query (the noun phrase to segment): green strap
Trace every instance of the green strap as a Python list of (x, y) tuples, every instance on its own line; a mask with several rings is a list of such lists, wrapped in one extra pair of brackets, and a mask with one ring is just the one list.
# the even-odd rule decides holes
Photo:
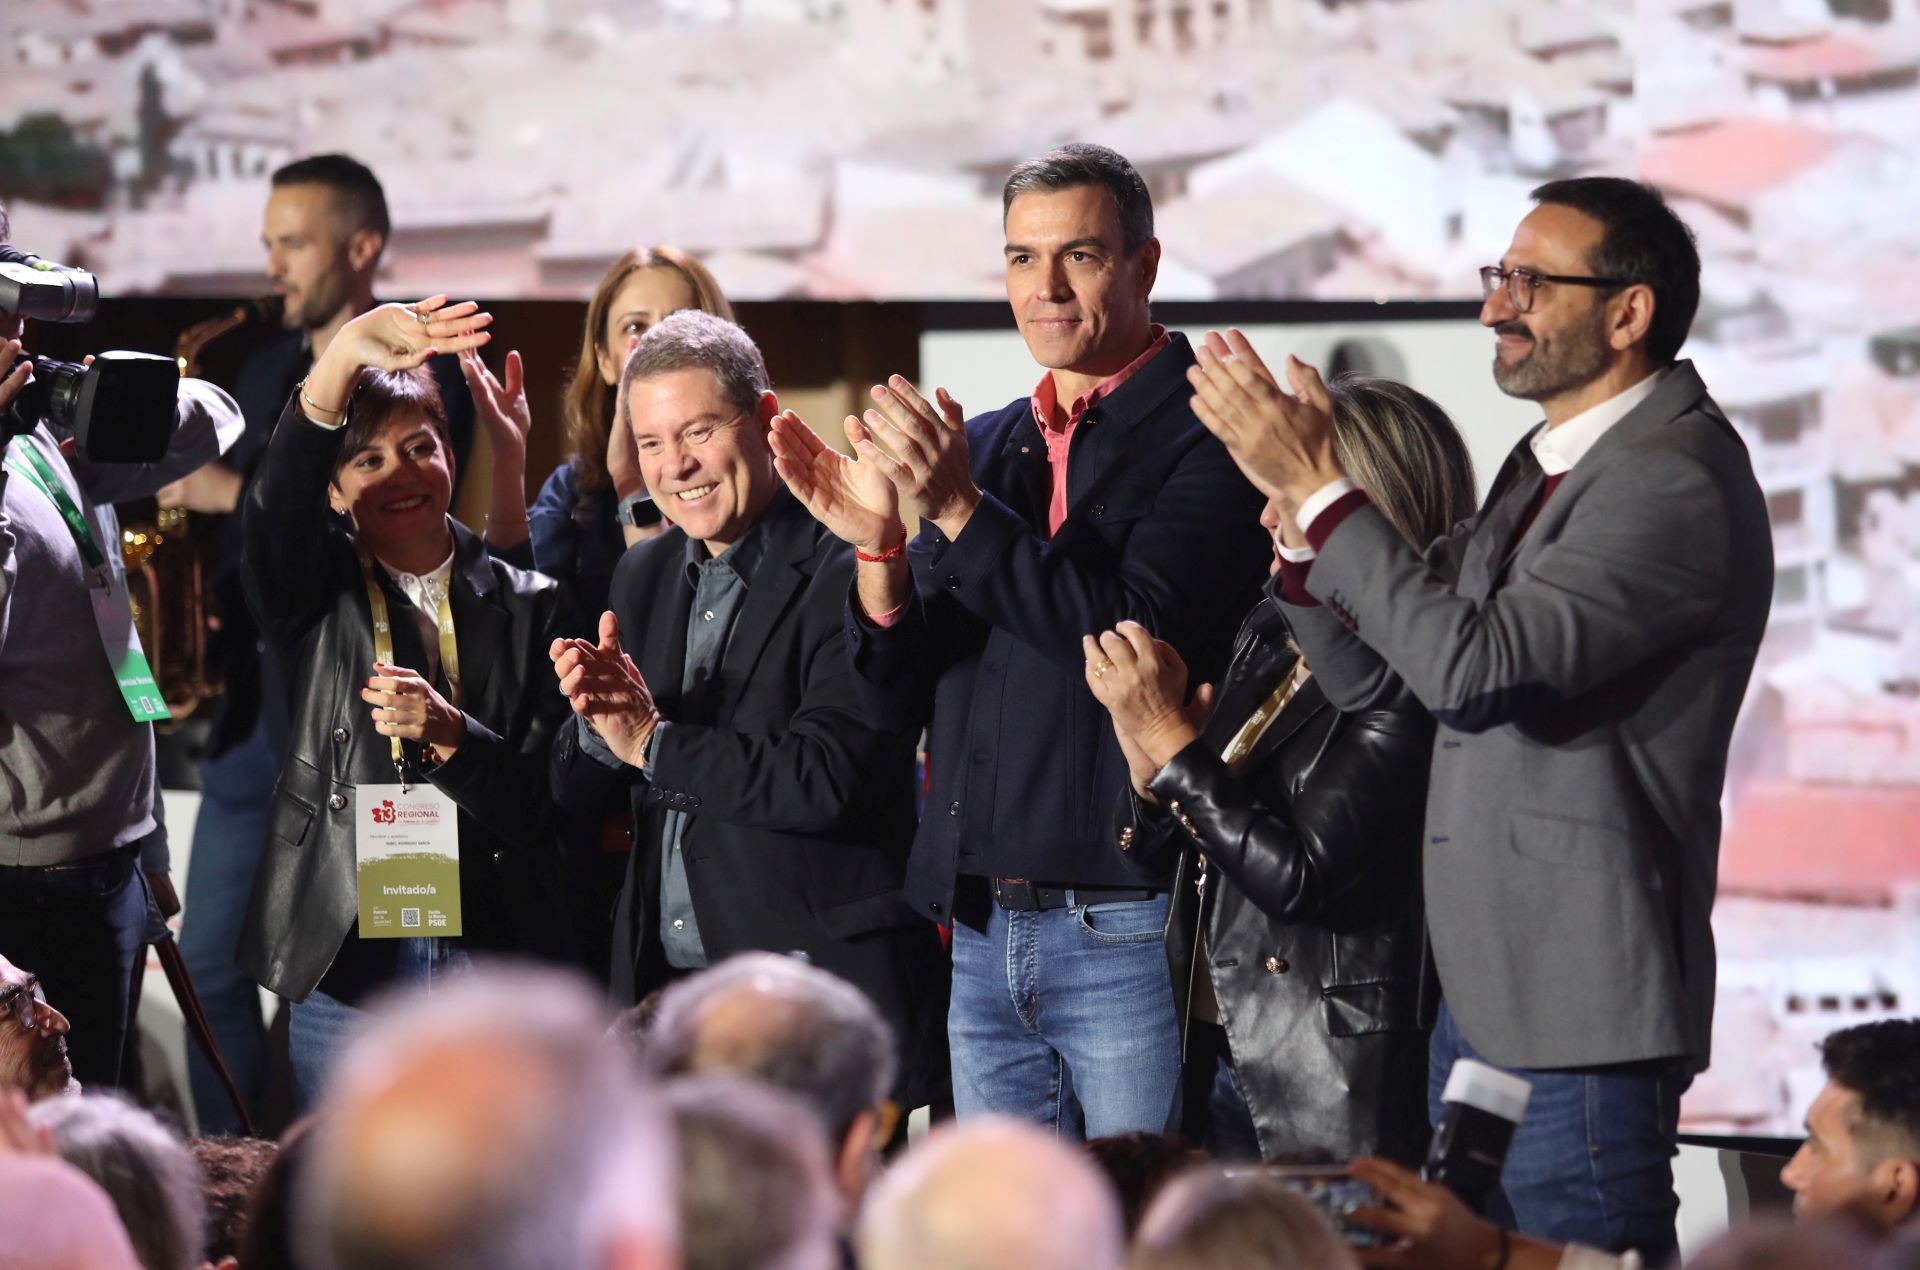
[(106, 562), (83, 514), (67, 492), (64, 485), (35, 447), (23, 439), (19, 444), (8, 446), (7, 457), (11, 459), (23, 453), (31, 466), (31, 470), (14, 465), (14, 469), (30, 480), (51, 500), (65, 521), (89, 568), (98, 568)]

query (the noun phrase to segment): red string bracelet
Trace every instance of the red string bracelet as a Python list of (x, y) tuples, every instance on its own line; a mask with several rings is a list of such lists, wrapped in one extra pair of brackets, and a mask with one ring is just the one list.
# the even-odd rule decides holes
[(905, 526), (901, 523), (898, 527), (901, 536), (899, 541), (893, 546), (877, 554), (872, 554), (862, 551), (857, 545), (853, 551), (857, 561), (869, 563), (881, 563), (902, 557), (906, 548)]

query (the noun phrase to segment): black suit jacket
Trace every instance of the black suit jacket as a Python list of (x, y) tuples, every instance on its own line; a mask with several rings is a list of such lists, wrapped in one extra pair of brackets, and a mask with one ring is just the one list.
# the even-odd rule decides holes
[[(370, 673), (374, 652), (369, 605), (352, 538), (326, 508), (325, 488), (343, 433), (314, 426), (290, 400), (245, 498), (243, 575), (254, 617), (292, 675), (292, 728), (240, 945), (238, 963), (264, 987), (298, 1001), (325, 979), (328, 993), (351, 1001), (384, 983), (393, 960), (393, 940), (358, 940), (354, 850), (355, 786), (394, 781), (389, 740), (378, 734), (358, 690)], [(569, 959), (572, 945), (559, 899), (557, 845), (562, 813), (546, 792), (545, 764), (554, 728), (568, 716), (564, 700), (554, 690), (548, 648), (554, 638), (583, 634), (587, 625), (560, 584), (492, 559), (483, 542), (450, 520), (456, 548), (450, 596), (460, 655), (467, 737), (455, 754), (427, 777), (458, 803), (464, 940), (470, 947)], [(405, 595), (383, 576), (397, 660), (424, 673), (428, 662)]]
[(880, 729), (860, 704), (842, 639), (842, 609), (853, 574), (852, 554), (782, 489), (760, 522), (770, 539), (735, 623), (703, 719), (689, 718), (680, 698), (692, 590), (685, 575), (686, 535), (677, 528), (628, 550), (615, 572), (610, 600), (630, 652), (671, 726), (658, 747), (651, 782), (634, 767), (614, 771), (579, 750), (575, 726), (562, 731), (554, 750), (555, 793), (567, 807), (597, 812), (612, 782), (630, 785), (637, 843), (616, 917), (612, 982), (616, 1000), (633, 1001), (671, 978), (658, 940), (661, 821), (668, 807), (691, 814), (681, 844), (695, 913), (710, 962), (743, 950), (797, 952), (864, 989), (893, 1024), (902, 1051), (901, 1095), (911, 1106), (924, 1102), (945, 1074), (944, 1031), (948, 970), (936, 931), (901, 899), (902, 876), (914, 831), (913, 734)]
[(865, 698), (890, 727), (930, 727), (931, 790), (909, 871), (908, 894), (916, 909), (942, 921), (950, 915), (957, 876), (1012, 876), (1060, 886), (1164, 884), (1165, 874), (1145, 876), (1110, 848), (1110, 812), (1128, 777), (1108, 715), (1085, 687), (1082, 637), (1133, 619), (1180, 651), (1196, 686), (1220, 675), (1240, 621), (1258, 596), (1272, 548), (1257, 520), (1263, 500), (1193, 414), (1186, 373), (1195, 358), (1187, 339), (1175, 333), (1168, 347), (1090, 409), (1070, 440), (1068, 513), (1056, 534), (1046, 534), (1052, 481), (1045, 443), (1026, 397), (966, 423), (972, 473), (984, 496), (960, 535), (950, 541), (928, 522), (907, 550), (917, 589), (899, 623), (883, 630), (866, 621), (849, 598), (845, 627)]

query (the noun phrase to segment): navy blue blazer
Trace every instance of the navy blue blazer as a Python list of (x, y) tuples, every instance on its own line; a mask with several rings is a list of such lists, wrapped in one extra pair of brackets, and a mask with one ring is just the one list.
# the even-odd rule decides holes
[(949, 541), (928, 523), (908, 548), (916, 591), (900, 622), (883, 630), (865, 621), (850, 593), (844, 621), (858, 683), (868, 707), (888, 729), (930, 727), (930, 791), (908, 864), (904, 895), (934, 920), (948, 920), (957, 875), (1011, 876), (1054, 885), (1158, 886), (1165, 877), (1145, 877), (1111, 849), (1110, 811), (1128, 776), (1108, 715), (1085, 687), (1081, 638), (1131, 618), (1173, 645), (1189, 664), (1194, 687), (1223, 672), (1233, 635), (1258, 596), (1272, 550), (1258, 519), (1264, 501), (1193, 414), (1186, 371), (1195, 361), (1189, 341), (1176, 333), (1165, 350), (1089, 410), (1068, 451), (1068, 516), (1050, 541), (1046, 531), (1052, 481), (1045, 446), (1026, 396), (967, 423), (973, 476), (985, 496), (960, 535)]

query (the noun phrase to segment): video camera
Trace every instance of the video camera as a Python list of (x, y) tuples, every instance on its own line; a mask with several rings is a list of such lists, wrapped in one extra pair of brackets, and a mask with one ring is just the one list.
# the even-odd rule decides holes
[[(180, 366), (171, 358), (116, 350), (96, 355), (90, 366), (22, 354), (33, 366), (33, 379), (0, 416), (0, 441), (31, 430), (40, 420), (71, 433), (86, 456), (95, 462), (152, 463), (165, 456), (175, 425)], [(93, 318), (98, 302), (98, 284), (92, 273), (48, 262), (6, 243), (0, 243), (0, 316), (78, 324)]]

